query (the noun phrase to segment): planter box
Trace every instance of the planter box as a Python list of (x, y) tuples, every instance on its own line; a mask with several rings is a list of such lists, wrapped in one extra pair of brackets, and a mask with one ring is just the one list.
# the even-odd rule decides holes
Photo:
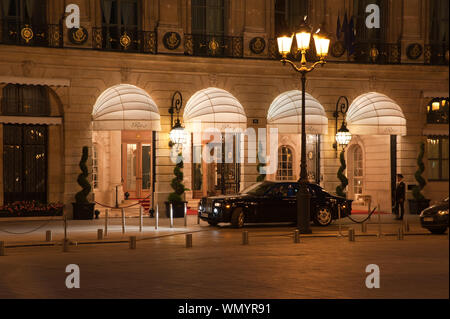
[(60, 209), (49, 210), (43, 211), (35, 211), (25, 212), (19, 211), (15, 212), (5, 211), (0, 211), (0, 218), (22, 217), (45, 217), (62, 216), (63, 214), (63, 210), (62, 208)]
[(419, 201), (412, 199), (410, 199), (408, 200), (409, 204), (409, 208), (410, 214), (415, 214), (417, 215), (421, 213), (421, 211), (429, 207), (430, 201), (431, 200), (427, 199)]
[(80, 204), (76, 203), (72, 203), (73, 207), (73, 219), (76, 220), (92, 220), (94, 217), (94, 209), (95, 203)]
[[(173, 208), (173, 218), (180, 218), (184, 217), (184, 211), (185, 203), (187, 204), (187, 202), (178, 202), (179, 203), (174, 203), (172, 204)], [(165, 202), (166, 210), (166, 217), (169, 218), (170, 218), (170, 204), (169, 202)]]

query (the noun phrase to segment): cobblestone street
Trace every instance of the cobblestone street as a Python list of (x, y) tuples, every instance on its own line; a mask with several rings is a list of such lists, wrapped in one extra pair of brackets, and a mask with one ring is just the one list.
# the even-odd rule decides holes
[[(0, 256), (0, 298), (294, 298), (449, 298), (449, 251), (447, 235), (407, 235), (404, 240), (399, 240), (394, 236), (357, 236), (356, 241), (351, 243), (346, 237), (302, 237), (299, 244), (293, 244), (293, 226), (249, 226), (243, 229), (249, 231), (249, 246), (242, 245), (242, 230), (227, 227), (213, 228), (201, 224), (193, 234), (193, 248), (185, 249), (185, 234), (174, 232), (162, 236), (138, 240), (136, 250), (130, 250), (127, 243), (105, 244), (86, 244), (72, 245), (69, 252), (63, 253), (60, 246), (7, 248), (7, 256)], [(81, 288), (69, 290), (65, 285), (66, 274), (65, 269), (68, 264), (78, 264), (81, 272)], [(381, 288), (368, 290), (365, 285), (366, 274), (365, 269), (368, 264), (377, 264), (380, 268)], [(315, 227), (313, 231), (317, 234), (324, 231)], [(369, 225), (369, 231), (376, 225)]]

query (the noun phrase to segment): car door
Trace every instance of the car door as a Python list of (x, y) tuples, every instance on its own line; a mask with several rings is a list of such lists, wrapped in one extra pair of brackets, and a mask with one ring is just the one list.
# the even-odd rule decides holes
[(265, 210), (265, 222), (285, 222), (292, 221), (292, 212), (295, 205), (295, 191), (290, 183), (281, 183), (274, 186), (268, 193), (266, 205)]

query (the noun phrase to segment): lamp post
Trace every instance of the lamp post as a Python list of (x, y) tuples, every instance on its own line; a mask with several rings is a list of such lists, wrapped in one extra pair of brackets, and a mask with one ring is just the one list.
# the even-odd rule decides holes
[[(335, 112), (333, 113), (333, 117), (335, 117), (335, 130), (336, 134), (335, 137), (335, 141), (333, 144), (333, 148), (335, 149), (335, 153), (336, 159), (338, 156), (338, 144), (345, 148), (349, 143), (351, 139), (351, 134), (346, 127), (345, 116), (349, 108), (349, 104), (348, 100), (346, 96), (340, 96), (337, 101), (336, 106)], [(339, 114), (342, 114), (343, 118), (342, 125), (338, 131), (338, 124)]]
[(310, 195), (307, 187), (308, 179), (307, 174), (306, 151), (305, 103), (306, 79), (306, 74), (314, 70), (318, 65), (322, 65), (326, 63), (325, 59), (328, 53), (330, 40), (324, 32), (319, 29), (313, 36), (317, 55), (320, 59), (309, 67), (307, 65), (306, 52), (309, 48), (311, 40), (311, 27), (306, 24), (306, 16), (299, 29), (295, 34), (298, 49), (301, 53), (301, 61), (299, 67), (292, 61), (287, 58), (292, 46), (294, 34), (286, 34), (282, 35), (277, 39), (279, 51), (282, 57), (281, 61), (284, 65), (287, 63), (291, 65), (295, 71), (301, 73), (302, 91), (302, 99), (301, 150), (301, 159), (299, 185), (299, 190), (297, 193), (297, 226), (301, 234), (311, 233), (310, 224)]
[[(185, 139), (185, 131), (179, 119), (179, 113), (182, 107), (182, 96), (180, 92), (176, 91), (172, 98), (172, 104), (169, 109), (169, 113), (171, 116), (171, 130), (169, 136), (170, 139), (169, 144), (170, 148), (174, 145), (180, 145), (184, 143)], [(175, 124), (173, 122), (173, 116), (176, 111), (177, 118)]]

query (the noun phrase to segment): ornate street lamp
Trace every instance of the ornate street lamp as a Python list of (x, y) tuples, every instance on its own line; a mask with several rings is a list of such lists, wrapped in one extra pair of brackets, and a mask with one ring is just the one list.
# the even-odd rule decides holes
[(284, 34), (277, 38), (278, 46), (279, 51), (282, 57), (281, 61), (284, 66), (287, 62), (292, 66), (295, 71), (301, 73), (302, 91), (302, 114), (301, 135), (302, 139), (301, 146), (301, 171), (299, 181), (300, 186), (297, 195), (297, 225), (300, 233), (311, 233), (310, 224), (310, 195), (307, 186), (308, 180), (307, 173), (306, 150), (305, 102), (306, 80), (306, 74), (314, 70), (318, 65), (322, 65), (326, 63), (325, 59), (328, 54), (330, 40), (326, 33), (319, 29), (313, 36), (317, 54), (319, 61), (315, 62), (311, 67), (307, 67), (306, 52), (309, 48), (311, 40), (311, 27), (306, 24), (306, 16), (299, 29), (295, 34), (298, 49), (301, 53), (301, 61), (299, 67), (292, 61), (287, 58), (292, 46), (294, 34)]
[[(172, 98), (172, 105), (169, 109), (169, 113), (171, 114), (171, 130), (169, 134), (170, 141), (169, 146), (177, 145), (177, 147), (185, 142), (186, 133), (179, 119), (179, 112), (182, 107), (182, 96), (180, 92), (176, 91)], [(177, 117), (174, 125), (173, 121), (173, 114), (176, 112)]]
[[(337, 159), (338, 148), (338, 144), (344, 148), (348, 145), (352, 137), (351, 133), (349, 131), (346, 126), (345, 117), (349, 107), (349, 103), (346, 96), (340, 96), (336, 104), (336, 109), (333, 115), (335, 118), (335, 127), (336, 131), (335, 142), (333, 145), (336, 153), (336, 157)], [(338, 131), (338, 124), (339, 114), (342, 114), (343, 118), (342, 124), (340, 129)]]

